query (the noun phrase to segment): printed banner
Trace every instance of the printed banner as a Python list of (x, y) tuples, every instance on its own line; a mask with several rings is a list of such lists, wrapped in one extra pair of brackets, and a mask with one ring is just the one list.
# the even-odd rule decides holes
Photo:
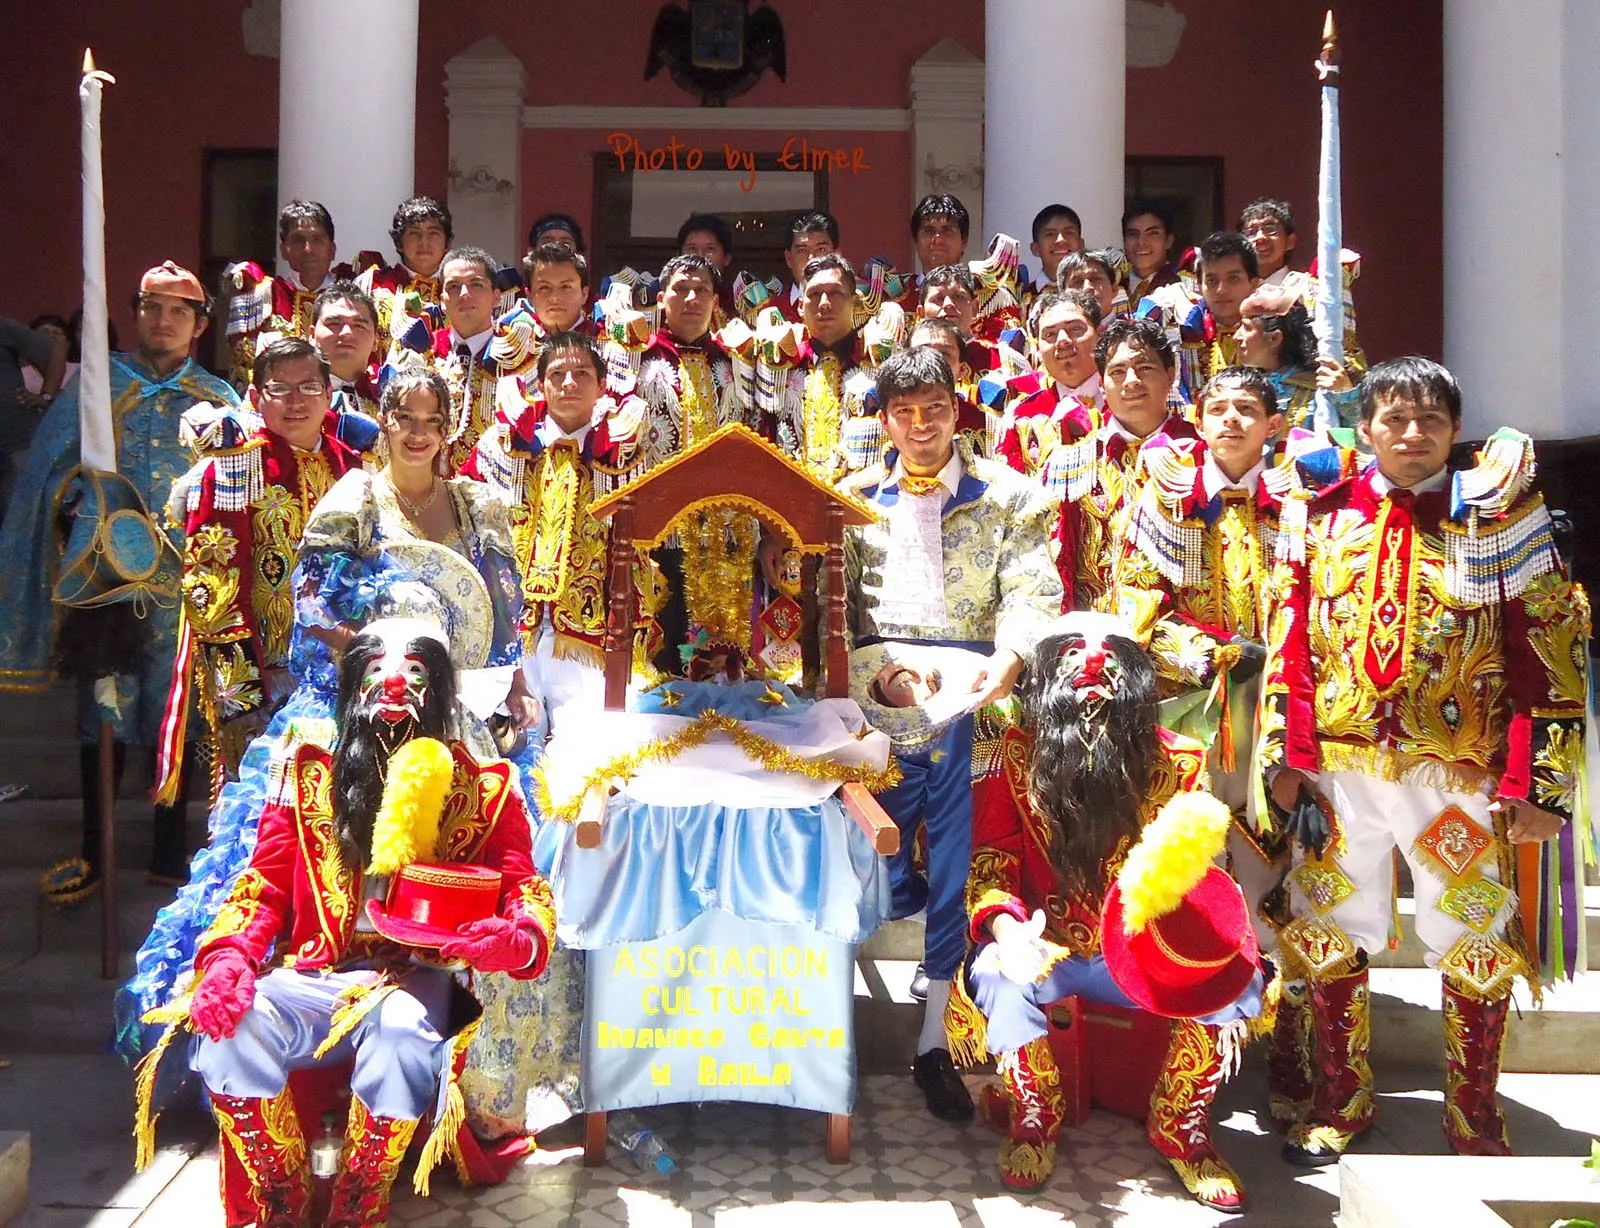
[(681, 930), (656, 940), (604, 947), (588, 951), (582, 1078), (585, 1107), (595, 1111), (699, 1101), (748, 1101), (834, 1113), (851, 1113), (856, 1090), (853, 1029), (854, 947), (804, 927), (746, 920), (709, 909)]

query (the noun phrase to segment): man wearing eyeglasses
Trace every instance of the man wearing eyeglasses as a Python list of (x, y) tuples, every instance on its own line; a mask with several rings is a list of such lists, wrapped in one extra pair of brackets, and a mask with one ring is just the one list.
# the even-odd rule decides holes
[[(1287, 287), (1303, 301), (1314, 319), (1316, 314), (1317, 282), (1314, 262), (1310, 272), (1292, 268), (1289, 263), (1299, 243), (1292, 210), (1286, 201), (1263, 196), (1246, 205), (1240, 214), (1238, 229), (1253, 246), (1263, 284)], [(1366, 370), (1366, 360), (1356, 335), (1356, 316), (1351, 288), (1361, 271), (1359, 253), (1341, 249), (1344, 314), (1344, 353), (1347, 367), (1353, 365), (1352, 376)]]
[[(193, 645), (193, 660), (178, 654), (167, 706), (169, 720), (182, 716), (195, 692), (209, 699), (201, 705), (214, 762), (235, 773), (246, 746), (295, 687), (288, 668), (295, 600), (291, 586), (306, 516), (337, 479), (361, 464), (361, 454), (338, 439), (329, 366), (310, 341), (282, 337), (257, 354), (247, 403), (261, 416), (258, 428), (237, 414), (224, 417), (200, 462), (174, 486), (167, 516), (185, 529), (183, 585), (184, 610)], [(158, 784), (179, 777), (179, 761), (158, 764)]]

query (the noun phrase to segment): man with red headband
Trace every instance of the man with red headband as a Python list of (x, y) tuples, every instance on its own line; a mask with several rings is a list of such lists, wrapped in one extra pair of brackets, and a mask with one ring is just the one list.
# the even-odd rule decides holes
[[(154, 748), (160, 740), (164, 706), (179, 637), (176, 565), (182, 534), (170, 529), (159, 552), (169, 563), (156, 576), (169, 591), (153, 593), (141, 619), (126, 602), (63, 612), (52, 601), (53, 590), (75, 557), (81, 564), (108, 557), (104, 549), (65, 554), (58, 516), (73, 518), (66, 545), (117, 509), (100, 501), (109, 484), (79, 471), (81, 372), (63, 389), (42, 421), (0, 532), (0, 556), (6, 559), (9, 580), (0, 596), (0, 690), (42, 691), (54, 684), (57, 660), (71, 661), (78, 679), (80, 760), (84, 812), (82, 854), (49, 870), (42, 890), (57, 903), (71, 903), (99, 889), (100, 816), (96, 742), (103, 719), (113, 724), (118, 779), (128, 743)], [(210, 299), (193, 273), (169, 260), (145, 273), (134, 299), (139, 343), (135, 352), (110, 354), (110, 415), (114, 430), (119, 497), (130, 511), (148, 516), (165, 505), (170, 487), (190, 466), (190, 450), (180, 439), (180, 419), (198, 400), (237, 406), (234, 389), (196, 364), (191, 350), (209, 326)], [(182, 882), (188, 875), (182, 794), (172, 806), (157, 806), (151, 874), (164, 881)], [(115, 581), (102, 576), (87, 585), (73, 581), (80, 606), (106, 599)]]
[[(153, 1096), (159, 1064), (183, 1029), (192, 1034), (187, 1061), (205, 1083), (225, 1148), (224, 1189), (238, 1193), (259, 1224), (305, 1224), (313, 1192), (306, 1142), (287, 1081), (292, 1071), (349, 1062), (351, 1098), (344, 1146), (325, 1225), (386, 1224), (390, 1188), (421, 1118), (432, 1109), (435, 1127), (418, 1163), (417, 1189), (425, 1194), (431, 1169), (447, 1155), (462, 1161), (459, 1117), (441, 1111), (477, 1026), (475, 1005), (450, 972), (455, 964), (530, 980), (541, 973), (555, 939), (550, 887), (532, 868), (530, 827), (508, 762), (478, 763), (462, 743), (445, 740), (455, 702), (455, 679), (443, 633), (420, 620), (388, 619), (371, 623), (350, 643), (341, 661), (335, 750), (302, 743), (284, 770), (282, 787), (263, 809), (255, 852), (196, 951), (194, 993), (138, 1070), (136, 1135), (141, 1165), (154, 1154)], [(235, 1161), (244, 1179), (230, 1187), (228, 1169)]]

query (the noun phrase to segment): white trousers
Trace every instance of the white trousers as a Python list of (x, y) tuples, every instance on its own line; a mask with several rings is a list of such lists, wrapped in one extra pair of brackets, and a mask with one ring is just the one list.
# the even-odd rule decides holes
[[(1323, 916), (1343, 930), (1354, 945), (1371, 953), (1385, 948), (1389, 934), (1394, 886), (1392, 852), (1397, 846), (1411, 867), (1414, 885), (1416, 931), (1426, 948), (1426, 964), (1433, 968), (1460, 938), (1474, 930), (1439, 907), (1449, 884), (1438, 863), (1417, 848), (1418, 839), (1446, 810), (1455, 809), (1488, 839), (1488, 847), (1473, 861), (1466, 877), (1501, 882), (1488, 799), (1483, 793), (1463, 793), (1388, 782), (1359, 772), (1323, 772), (1316, 787), (1331, 803), (1343, 830), (1345, 846), (1335, 861), (1355, 890)], [(1316, 912), (1298, 875), (1291, 873), (1291, 902), (1295, 918), (1310, 916)], [(1492, 937), (1504, 934), (1504, 921), (1500, 919), (1488, 932)], [(1305, 858), (1298, 846), (1293, 854), (1297, 871)]]
[(542, 702), (549, 732), (555, 732), (558, 710), (570, 704), (578, 704), (586, 710), (600, 711), (604, 702), (604, 671), (579, 660), (555, 657), (556, 634), (547, 620), (541, 628), (534, 650), (524, 653), (522, 665), (530, 690)]

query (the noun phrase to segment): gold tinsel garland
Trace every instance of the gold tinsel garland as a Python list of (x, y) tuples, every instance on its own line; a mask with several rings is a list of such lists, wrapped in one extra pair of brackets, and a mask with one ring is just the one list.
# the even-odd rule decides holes
[(875, 794), (901, 783), (901, 774), (892, 757), (882, 771), (863, 764), (846, 764), (830, 758), (807, 759), (745, 728), (737, 719), (717, 712), (703, 713), (679, 732), (656, 740), (618, 756), (586, 775), (582, 786), (569, 801), (558, 807), (554, 804), (543, 765), (536, 769), (539, 811), (544, 818), (574, 823), (590, 790), (602, 786), (614, 778), (629, 779), (648, 763), (668, 763), (685, 752), (706, 743), (714, 733), (724, 732), (745, 755), (771, 773), (802, 775), (813, 780), (862, 784)]
[(751, 623), (752, 587), (755, 566), (758, 523), (755, 518), (726, 508), (712, 508), (694, 515), (681, 529), (685, 602), (692, 630), (704, 628), (711, 641), (732, 644), (748, 655), (752, 638)]

